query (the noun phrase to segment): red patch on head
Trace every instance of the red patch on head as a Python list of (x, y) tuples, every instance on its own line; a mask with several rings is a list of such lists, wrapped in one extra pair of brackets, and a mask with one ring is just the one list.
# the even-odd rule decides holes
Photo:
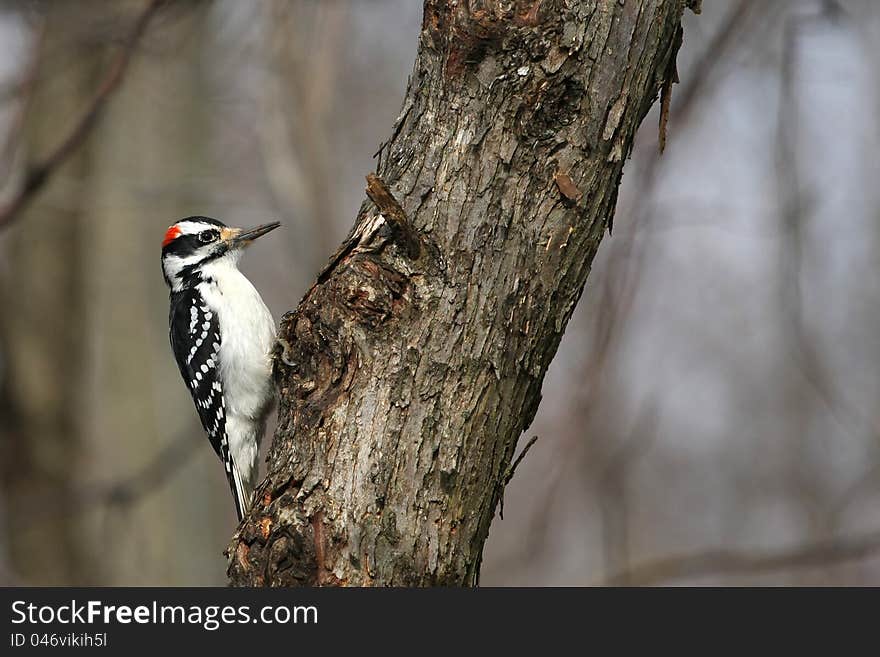
[(164, 239), (162, 244), (163, 248), (169, 244), (178, 237), (180, 236), (181, 232), (180, 228), (175, 225), (168, 228), (165, 234)]

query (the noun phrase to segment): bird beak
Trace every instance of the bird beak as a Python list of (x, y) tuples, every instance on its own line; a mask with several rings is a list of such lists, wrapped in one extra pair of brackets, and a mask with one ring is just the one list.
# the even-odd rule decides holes
[(222, 237), (229, 245), (232, 249), (245, 247), (254, 240), (264, 235), (280, 226), (280, 222), (271, 222), (254, 228), (245, 230), (236, 228), (225, 229), (221, 231)]

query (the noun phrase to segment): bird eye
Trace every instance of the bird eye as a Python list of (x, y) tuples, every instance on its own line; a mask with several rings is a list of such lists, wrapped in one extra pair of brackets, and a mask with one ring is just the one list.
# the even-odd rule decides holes
[(216, 231), (210, 230), (206, 230), (208, 231), (203, 231), (199, 233), (199, 240), (203, 243), (209, 243), (213, 241), (216, 237)]

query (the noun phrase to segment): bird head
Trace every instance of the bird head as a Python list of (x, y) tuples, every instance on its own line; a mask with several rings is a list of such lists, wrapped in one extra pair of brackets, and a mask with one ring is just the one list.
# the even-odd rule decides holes
[(230, 227), (215, 219), (201, 216), (194, 216), (179, 220), (167, 229), (162, 244), (162, 264), (164, 277), (168, 285), (174, 290), (184, 287), (187, 281), (196, 278), (205, 265), (222, 259), (234, 267), (244, 247), (279, 226), (279, 222), (268, 223), (249, 229)]

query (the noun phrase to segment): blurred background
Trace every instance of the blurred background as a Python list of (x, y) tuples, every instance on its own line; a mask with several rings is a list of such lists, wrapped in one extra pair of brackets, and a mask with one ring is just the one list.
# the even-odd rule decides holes
[[(579, 306), (545, 381), (542, 406), (526, 437), (539, 436), (505, 492), (504, 520), (496, 517), (486, 546), (482, 585), (696, 584), (880, 584), (880, 131), (880, 4), (871, 0), (706, 0), (701, 17), (687, 13), (665, 154), (658, 155), (658, 107), (646, 118), (625, 172), (612, 235), (604, 239)], [(141, 0), (64, 2), (0, 1), (0, 223), (0, 344), (0, 585), (224, 585), (224, 549), (236, 523), (224, 475), (204, 437), (167, 343), (167, 293), (159, 268), (160, 239), (170, 222), (201, 213), (244, 227), (277, 219), (285, 226), (248, 253), (242, 266), (277, 317), (293, 307), (354, 220), (372, 157), (398, 114), (417, 43), (422, 4), (416, 0), (297, 0), (175, 2), (152, 17), (132, 49), (132, 36), (145, 5)], [(26, 206), (10, 213), (22, 191), (43, 181), (27, 168), (53, 158), (69, 138), (70, 150)]]

